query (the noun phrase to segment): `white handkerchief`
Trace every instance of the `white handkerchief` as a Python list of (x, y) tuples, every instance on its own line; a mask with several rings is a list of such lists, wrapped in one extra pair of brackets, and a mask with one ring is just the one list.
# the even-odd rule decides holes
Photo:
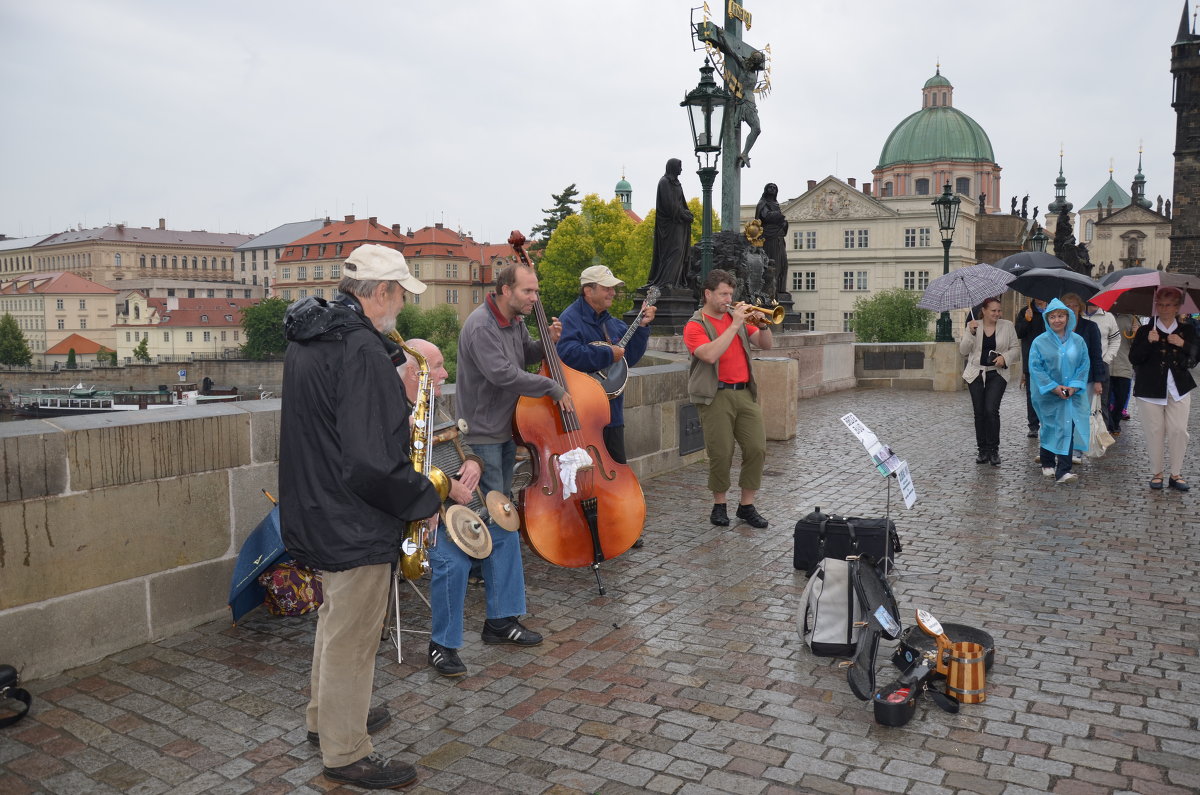
[(591, 464), (591, 459), (588, 453), (582, 448), (576, 448), (561, 455), (558, 460), (559, 475), (563, 488), (563, 496), (564, 500), (577, 491), (576, 480), (576, 473), (581, 467)]

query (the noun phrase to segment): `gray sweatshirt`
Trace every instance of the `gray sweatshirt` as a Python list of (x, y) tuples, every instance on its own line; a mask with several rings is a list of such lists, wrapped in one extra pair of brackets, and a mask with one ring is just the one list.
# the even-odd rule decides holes
[(525, 371), (525, 366), (542, 361), (543, 345), (530, 337), (523, 321), (507, 322), (495, 305), (493, 296), (489, 294), (486, 301), (468, 316), (459, 335), (456, 388), (456, 406), (459, 417), (466, 420), (469, 429), (463, 440), (469, 445), (503, 443), (512, 439), (512, 419), (519, 396), (561, 398), (564, 391), (554, 380)]

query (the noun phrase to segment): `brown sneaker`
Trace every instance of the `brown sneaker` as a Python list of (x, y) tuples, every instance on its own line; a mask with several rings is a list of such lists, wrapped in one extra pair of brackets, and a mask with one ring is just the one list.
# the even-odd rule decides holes
[(416, 768), (406, 763), (389, 761), (376, 752), (348, 765), (334, 768), (327, 767), (323, 768), (323, 775), (328, 779), (335, 782), (349, 784), (366, 789), (394, 789), (408, 786), (417, 780)]

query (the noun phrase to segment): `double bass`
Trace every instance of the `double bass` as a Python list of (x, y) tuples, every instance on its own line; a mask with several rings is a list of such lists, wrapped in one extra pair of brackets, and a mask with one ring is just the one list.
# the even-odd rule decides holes
[[(602, 429), (611, 421), (608, 398), (601, 384), (589, 375), (565, 365), (558, 356), (543, 307), (538, 300), (533, 311), (545, 355), (539, 373), (554, 380), (570, 394), (575, 408), (565, 411), (550, 397), (520, 397), (514, 415), (514, 434), (518, 443), (531, 449), (535, 479), (521, 492), (521, 533), (534, 553), (551, 563), (566, 567), (592, 567), (600, 594), (606, 593), (599, 572), (599, 564), (628, 550), (641, 535), (646, 511), (644, 496), (636, 476), (627, 465), (614, 462), (605, 445)], [(574, 449), (584, 450), (589, 461), (581, 465), (575, 475), (576, 491), (565, 498), (559, 468), (560, 457)], [(523, 247), (526, 238), (515, 230), (508, 239), (521, 263), (533, 267)]]

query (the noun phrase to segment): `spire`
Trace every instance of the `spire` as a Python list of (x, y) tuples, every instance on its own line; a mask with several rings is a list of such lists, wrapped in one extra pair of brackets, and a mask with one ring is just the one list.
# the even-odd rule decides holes
[(1150, 208), (1151, 204), (1150, 200), (1145, 198), (1145, 178), (1142, 171), (1142, 155), (1143, 147), (1139, 145), (1139, 156), (1138, 169), (1132, 184), (1132, 203), (1144, 208)]
[(1178, 33), (1176, 43), (1188, 42), (1194, 37), (1194, 33), (1190, 29), (1188, 15), (1188, 0), (1184, 0), (1181, 21)]
[(1063, 150), (1060, 144), (1060, 168), (1058, 176), (1055, 182), (1055, 199), (1047, 207), (1048, 212), (1056, 215), (1064, 211), (1070, 213), (1074, 205), (1066, 199), (1066, 193), (1067, 182), (1064, 175), (1063, 168)]

